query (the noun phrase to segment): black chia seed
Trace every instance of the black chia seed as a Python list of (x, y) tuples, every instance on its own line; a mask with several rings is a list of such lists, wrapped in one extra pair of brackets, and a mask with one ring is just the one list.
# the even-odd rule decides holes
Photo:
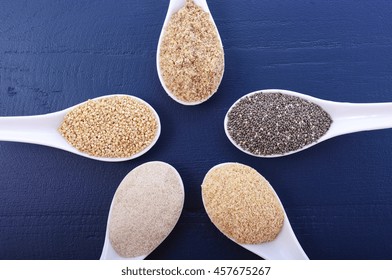
[(231, 110), (228, 114), (227, 125), (227, 129), (228, 133), (234, 142), (244, 150), (256, 155), (266, 156), (271, 155), (282, 155), (302, 148), (305, 146), (315, 142), (327, 132), (331, 125), (332, 120), (328, 113), (319, 106), (304, 99), (294, 96), (283, 94), (278, 92), (274, 93), (264, 93), (260, 91), (254, 94), (241, 99)]

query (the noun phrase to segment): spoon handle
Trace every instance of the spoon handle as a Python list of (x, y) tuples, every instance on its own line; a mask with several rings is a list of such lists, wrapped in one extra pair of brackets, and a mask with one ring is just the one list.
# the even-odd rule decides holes
[(57, 130), (60, 125), (64, 115), (59, 112), (50, 114), (31, 116), (1, 117), (0, 118), (0, 141), (4, 141), (19, 142), (37, 144), (60, 148), (64, 148), (67, 144), (65, 140)]
[(285, 216), (284, 223), (281, 231), (274, 241), (268, 242), (260, 244), (240, 244), (245, 248), (267, 260), (310, 260), (306, 254), (297, 239), (293, 231), (289, 221), (286, 215)]
[(374, 130), (392, 128), (392, 103), (366, 103), (362, 104), (348, 103), (336, 103), (327, 110), (330, 112), (333, 117), (334, 121), (331, 127), (331, 137), (354, 132)]
[(307, 256), (299, 242), (288, 220), (287, 216), (286, 215), (281, 235), (279, 238), (285, 242), (285, 248), (281, 247), (279, 248), (283, 248), (279, 251), (274, 253), (276, 253), (277, 254), (274, 259), (301, 260), (309, 260), (308, 256)]

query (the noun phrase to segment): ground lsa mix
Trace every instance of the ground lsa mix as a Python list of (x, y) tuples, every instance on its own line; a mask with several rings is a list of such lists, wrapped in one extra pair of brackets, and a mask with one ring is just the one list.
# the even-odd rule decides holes
[(165, 31), (160, 49), (159, 60), (159, 65), (165, 85), (172, 94), (178, 99), (184, 102), (201, 102), (207, 100), (210, 96), (216, 92), (222, 78), (224, 70), (224, 52), (217, 31), (209, 13), (205, 12), (191, 0), (187, 0), (186, 5), (173, 15), (170, 19)]

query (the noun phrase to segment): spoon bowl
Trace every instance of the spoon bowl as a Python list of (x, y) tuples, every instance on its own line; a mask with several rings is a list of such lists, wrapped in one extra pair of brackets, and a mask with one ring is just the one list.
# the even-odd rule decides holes
[[(265, 259), (270, 260), (307, 260), (309, 259), (303, 250), (294, 233), (283, 206), (277, 194), (271, 185), (268, 183), (276, 197), (283, 211), (284, 215), (283, 225), (280, 232), (275, 239), (269, 242), (262, 243), (258, 244), (242, 244), (237, 242), (232, 238), (221, 231), (224, 235), (234, 242), (246, 249)], [(234, 163), (226, 162), (228, 163), (222, 163), (215, 166), (210, 169), (207, 174), (217, 168)], [(203, 204), (206, 209), (205, 202), (203, 197)], [(204, 179), (202, 184), (204, 186)], [(208, 176), (206, 174), (205, 178)]]
[[(112, 245), (109, 235), (110, 224), (113, 217), (113, 210), (115, 202), (116, 195), (124, 182), (125, 182), (127, 177), (134, 176), (140, 176), (140, 174), (134, 175), (137, 171), (147, 167), (147, 166), (158, 165), (163, 166), (166, 170), (167, 173), (172, 173), (173, 177), (176, 177), (177, 185), (182, 194), (181, 201), (181, 209), (183, 208), (184, 198), (184, 194), (185, 194), (183, 182), (181, 177), (177, 170), (172, 166), (164, 162), (158, 161), (154, 161), (152, 162), (148, 162), (138, 166), (129, 173), (120, 184), (112, 201), (110, 208), (108, 217), (105, 237), (104, 244), (100, 260), (141, 260), (145, 259), (148, 255), (147, 253), (134, 257), (124, 257), (118, 254)], [(168, 228), (168, 231), (165, 236), (161, 236), (162, 238), (158, 244), (155, 244), (155, 248), (159, 246), (170, 233), (173, 228)], [(161, 215), (168, 214), (169, 209), (163, 209), (158, 213)], [(133, 201), (131, 197), (123, 197), (124, 200), (129, 201), (128, 205)], [(180, 216), (180, 212), (175, 218), (174, 224), (176, 224)], [(155, 203), (154, 201), (146, 200), (145, 202), (150, 204)], [(151, 206), (147, 204), (143, 206), (144, 210)], [(161, 216), (154, 219), (155, 220), (161, 220), (164, 218)], [(150, 190), (146, 190), (146, 194), (152, 191)], [(167, 184), (166, 179), (165, 182), (160, 182), (163, 184)], [(132, 207), (131, 204), (124, 207)], [(148, 237), (143, 236), (144, 239)], [(141, 198), (136, 198), (137, 200)]]
[[(234, 146), (243, 152), (256, 157), (271, 158), (290, 155), (307, 149), (317, 144), (326, 140), (337, 136), (356, 132), (392, 128), (392, 103), (358, 103), (338, 102), (321, 99), (293, 91), (278, 89), (265, 89), (248, 93), (237, 100), (229, 109), (224, 120), (224, 129), (227, 137)], [(282, 154), (262, 155), (254, 154), (244, 149), (237, 144), (230, 135), (228, 131), (228, 115), (237, 103), (247, 97), (259, 93), (279, 93), (294, 96), (306, 100), (319, 106), (331, 116), (332, 123), (327, 132), (317, 140), (299, 149)]]
[[(167, 12), (159, 38), (156, 57), (157, 69), (158, 76), (163, 88), (168, 95), (174, 100), (179, 103), (183, 105), (197, 105), (202, 103), (208, 100), (217, 91), (218, 87), (205, 99), (203, 100), (192, 102), (188, 102), (178, 99), (167, 87), (164, 81), (161, 69), (160, 68), (160, 57), (162, 41), (166, 31), (167, 26), (173, 14), (179, 11), (186, 4), (186, 0), (170, 0), (169, 6)], [(223, 49), (223, 45), (217, 28), (214, 20), (209, 9), (208, 5), (206, 0), (194, 0), (194, 3), (199, 6), (202, 10), (210, 15), (210, 19), (214, 26), (220, 43), (221, 48)], [(221, 80), (223, 76), (223, 72), (221, 78)]]
[[(142, 155), (152, 148), (157, 141), (159, 137), (161, 129), (160, 119), (153, 107), (143, 100), (134, 96), (130, 96), (134, 99), (147, 106), (153, 113), (157, 121), (158, 126), (156, 134), (151, 144), (141, 151), (129, 157), (121, 158), (95, 157), (80, 151), (67, 142), (65, 138), (56, 130), (59, 128), (67, 113), (79, 106), (87, 102), (87, 101), (63, 110), (56, 112), (47, 114), (31, 116), (4, 117), (0, 117), (0, 141), (7, 141), (28, 143), (48, 146), (60, 149), (85, 157), (96, 160), (108, 162), (118, 162), (130, 160), (138, 157)], [(91, 99), (96, 100), (117, 96), (129, 96), (131, 95), (116, 94), (111, 95), (107, 95)]]
[(105, 236), (104, 240), (104, 244), (100, 258), (100, 260), (141, 260), (145, 259), (148, 255), (149, 254), (146, 254), (134, 257), (128, 258), (130, 257), (124, 257), (118, 254), (113, 247), (110, 241), (109, 236), (109, 228), (112, 210), (113, 208), (113, 203), (114, 199), (113, 198), (109, 211), (107, 223)]

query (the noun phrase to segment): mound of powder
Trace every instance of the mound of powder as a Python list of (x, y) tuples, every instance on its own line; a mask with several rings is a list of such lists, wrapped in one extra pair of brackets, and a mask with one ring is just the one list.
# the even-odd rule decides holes
[(166, 28), (161, 44), (159, 58), (159, 65), (164, 82), (168, 90), (178, 99), (185, 102), (201, 102), (207, 100), (212, 94), (216, 92), (222, 78), (224, 69), (224, 52), (215, 26), (211, 18), (210, 14), (204, 11), (191, 0), (187, 0), (185, 6), (177, 12), (173, 14)]
[(109, 239), (113, 248), (119, 255), (129, 258), (146, 255), (155, 249), (170, 233), (179, 219), (183, 207), (184, 199), (184, 192), (182, 180), (175, 168), (168, 164), (163, 162), (148, 162), (132, 170), (123, 180), (120, 184), (115, 194), (111, 208), (111, 213), (109, 219)]
[(67, 113), (61, 125), (58, 130), (65, 139), (73, 146), (80, 151), (96, 157), (108, 157), (112, 158), (117, 157), (121, 158), (130, 157), (143, 150), (151, 144), (157, 134), (158, 128), (158, 121), (153, 111), (145, 104), (130, 96), (114, 96), (95, 100), (90, 100), (86, 102)]
[(213, 224), (223, 233), (237, 242), (243, 244), (258, 244), (274, 240), (279, 233), (283, 225), (284, 217), (284, 211), (278, 199), (268, 181), (254, 169), (248, 166), (237, 163), (226, 163), (212, 168), (206, 175), (202, 184), (202, 193), (204, 205), (207, 213)]

